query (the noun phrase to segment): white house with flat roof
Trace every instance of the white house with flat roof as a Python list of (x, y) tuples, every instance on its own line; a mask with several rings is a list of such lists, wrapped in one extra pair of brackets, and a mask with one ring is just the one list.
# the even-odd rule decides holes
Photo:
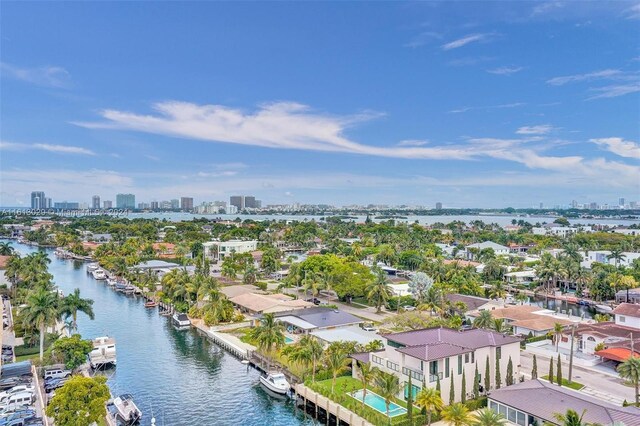
[(468, 245), (465, 249), (467, 258), (471, 260), (477, 257), (473, 252), (480, 252), (486, 249), (492, 249), (496, 256), (507, 256), (511, 253), (509, 247), (504, 246), (491, 241), (487, 241), (480, 243), (476, 243)]
[(229, 241), (212, 241), (203, 243), (205, 254), (209, 259), (216, 262), (221, 260), (233, 253), (238, 253), (238, 254), (251, 252), (257, 249), (257, 240), (231, 240)]

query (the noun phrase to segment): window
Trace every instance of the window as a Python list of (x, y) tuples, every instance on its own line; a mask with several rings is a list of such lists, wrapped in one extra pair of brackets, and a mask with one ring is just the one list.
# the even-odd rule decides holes
[(396, 363), (389, 361), (387, 361), (387, 368), (388, 368), (394, 371), (398, 372), (399, 370), (399, 365)]
[(475, 352), (471, 352), (471, 363), (474, 363), (475, 361)]
[(414, 379), (421, 381), (423, 380), (423, 374), (417, 371), (404, 367), (402, 369), (402, 373), (408, 376), (410, 376)]
[[(417, 394), (420, 392), (420, 388), (419, 387), (412, 384), (411, 388), (413, 400), (414, 402), (416, 399)], [(404, 390), (404, 399), (407, 400), (408, 398), (408, 391), (409, 391), (408, 387), (408, 383), (405, 383)]]
[(513, 423), (517, 422), (516, 421), (517, 415), (516, 410), (515, 410), (512, 408), (508, 408), (508, 420)]
[(458, 357), (458, 374), (462, 374), (462, 357), (460, 354)]
[(501, 347), (496, 347), (496, 355), (497, 359), (501, 359)]
[(450, 358), (446, 358), (445, 361), (445, 377), (448, 378), (450, 373)]
[(375, 364), (376, 363), (380, 365), (383, 365), (383, 359), (375, 355), (372, 355), (372, 360)]
[(625, 316), (619, 315), (619, 322), (625, 322), (626, 320)]
[(517, 423), (522, 426), (526, 426), (526, 422), (525, 415), (523, 412), (518, 411), (517, 414)]
[(465, 356), (465, 363), (469, 363), (470, 357), (469, 353), (466, 353)]

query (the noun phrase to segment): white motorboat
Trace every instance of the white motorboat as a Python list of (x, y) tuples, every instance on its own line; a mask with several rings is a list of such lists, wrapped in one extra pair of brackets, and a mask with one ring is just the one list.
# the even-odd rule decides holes
[(107, 404), (107, 408), (112, 418), (121, 424), (129, 426), (139, 423), (139, 422), (142, 417), (142, 413), (134, 403), (132, 395), (128, 394), (124, 394), (115, 398)]
[(96, 369), (110, 365), (115, 366), (117, 362), (116, 353), (116, 344), (114, 338), (104, 336), (96, 338), (92, 341), (94, 349), (88, 355), (90, 364), (92, 368)]
[(117, 280), (112, 278), (108, 278), (107, 280), (107, 284), (112, 287), (117, 286), (115, 285), (119, 282)]
[(597, 312), (604, 314), (608, 314), (612, 312), (613, 310), (613, 308), (611, 306), (599, 304), (594, 306)]
[(96, 263), (91, 263), (86, 266), (86, 269), (87, 273), (92, 273), (98, 269), (99, 269), (99, 265)]
[(179, 328), (186, 328), (190, 327), (191, 323), (188, 317), (185, 313), (181, 313), (177, 312), (172, 315), (172, 320), (175, 326)]
[(286, 394), (290, 391), (291, 387), (284, 374), (279, 372), (271, 372), (264, 376), (260, 376), (260, 383), (272, 392), (280, 394)]
[(101, 269), (97, 269), (92, 272), (92, 274), (94, 279), (99, 280), (106, 280), (107, 278), (107, 276), (104, 270)]

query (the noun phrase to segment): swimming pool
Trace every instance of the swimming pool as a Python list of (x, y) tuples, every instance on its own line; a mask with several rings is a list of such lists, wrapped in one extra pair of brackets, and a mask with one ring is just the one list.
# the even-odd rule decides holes
[(291, 338), (287, 336), (285, 336), (285, 344), (289, 344), (294, 343), (294, 339)]
[[(386, 407), (385, 399), (377, 394), (367, 389), (366, 397), (364, 399), (364, 403), (370, 407), (376, 410), (385, 415), (387, 414)], [(391, 402), (389, 406), (389, 413), (390, 417), (393, 417), (401, 415), (406, 414), (407, 410), (403, 407)], [(363, 390), (361, 389), (350, 394), (350, 396), (356, 399), (361, 402), (363, 401)]]

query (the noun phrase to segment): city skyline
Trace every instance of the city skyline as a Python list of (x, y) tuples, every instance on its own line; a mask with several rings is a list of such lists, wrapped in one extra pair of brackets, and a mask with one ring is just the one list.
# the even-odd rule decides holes
[[(555, 2), (496, 2), (472, 8), (456, 3), (269, 4), (194, 3), (188, 9), (172, 3), (114, 3), (86, 4), (4, 3), (2, 26), (3, 52), (0, 66), (3, 102), (1, 139), (0, 206), (28, 206), (31, 191), (42, 190), (54, 200), (89, 199), (95, 194), (114, 202), (116, 193), (133, 193), (138, 200), (193, 197), (196, 203), (255, 192), (266, 204), (321, 203), (339, 205), (376, 203), (393, 205), (412, 204), (489, 208), (600, 202), (616, 205), (618, 198), (640, 199), (639, 133), (640, 49), (636, 35), (639, 16), (635, 2), (574, 3)], [(92, 37), (76, 37), (78, 22)], [(185, 21), (173, 19), (179, 9)]]

